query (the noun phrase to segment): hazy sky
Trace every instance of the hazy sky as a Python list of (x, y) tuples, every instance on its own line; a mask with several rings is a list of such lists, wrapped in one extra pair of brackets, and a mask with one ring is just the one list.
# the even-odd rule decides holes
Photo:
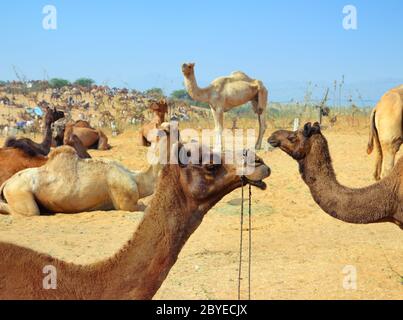
[[(342, 1), (338, 0), (292, 0), (272, 1), (268, 0), (196, 1), (190, 0), (150, 1), (116, 0), (112, 1), (78, 0), (15, 0), (0, 2), (0, 36), (1, 42), (0, 65), (0, 79), (14, 79), (13, 64), (30, 79), (43, 79), (45, 71), (49, 77), (62, 77), (71, 80), (84, 76), (93, 78), (99, 83), (143, 89), (155, 86), (161, 87), (169, 93), (173, 89), (182, 87), (181, 64), (186, 61), (196, 61), (196, 72), (201, 86), (205, 85), (216, 77), (238, 70), (244, 71), (253, 77), (261, 79), (271, 88), (272, 97), (280, 101), (302, 94), (292, 92), (308, 81), (326, 85), (345, 74), (347, 83), (359, 87), (375, 98), (384, 89), (380, 83), (386, 87), (403, 80), (403, 0), (387, 0), (383, 1), (363, 0)], [(42, 29), (42, 9), (47, 3), (57, 7), (57, 30), (50, 31)], [(343, 7), (349, 4), (355, 5), (358, 11), (358, 31), (343, 30)]]

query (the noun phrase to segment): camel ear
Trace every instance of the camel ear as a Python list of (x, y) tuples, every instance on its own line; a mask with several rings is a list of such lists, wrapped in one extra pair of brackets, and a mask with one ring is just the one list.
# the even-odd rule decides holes
[(321, 132), (321, 128), (319, 123), (317, 122), (315, 122), (311, 129), (311, 135), (316, 134), (320, 134)]
[(308, 123), (306, 123), (304, 127), (303, 132), (304, 137), (308, 138), (311, 137), (312, 133), (312, 126), (310, 122)]
[(195, 63), (190, 63), (189, 66), (193, 68), (195, 67)]

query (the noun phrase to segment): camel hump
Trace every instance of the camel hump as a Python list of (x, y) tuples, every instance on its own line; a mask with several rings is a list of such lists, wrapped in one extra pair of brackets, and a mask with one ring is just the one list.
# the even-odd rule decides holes
[(61, 146), (51, 151), (49, 155), (49, 161), (50, 161), (62, 155), (64, 155), (72, 157), (78, 157), (76, 152), (75, 149), (69, 146)]
[(242, 80), (250, 82), (254, 80), (251, 78), (243, 72), (241, 71), (235, 71), (231, 73), (231, 77), (236, 80)]

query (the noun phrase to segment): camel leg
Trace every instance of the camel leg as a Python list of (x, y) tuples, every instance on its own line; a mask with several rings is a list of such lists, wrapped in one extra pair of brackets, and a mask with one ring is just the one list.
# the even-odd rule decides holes
[(396, 154), (399, 151), (401, 143), (400, 141), (394, 141), (392, 144), (388, 143), (381, 143), (382, 145), (383, 156), (382, 171), (381, 177), (382, 179), (389, 175), (393, 168), (395, 164), (395, 160)]
[(98, 150), (110, 150), (111, 148), (109, 144), (108, 145), (108, 140), (104, 133), (103, 132), (99, 130), (98, 133), (99, 137), (98, 146)]
[(140, 196), (136, 185), (129, 189), (121, 184), (117, 183), (110, 187), (110, 193), (112, 202), (115, 210), (132, 212), (143, 211), (144, 209), (138, 202)]
[(256, 150), (261, 150), (262, 146), (262, 143), (265, 132), (267, 128), (266, 121), (266, 110), (265, 110), (261, 113), (263, 114), (258, 114), (259, 128), (259, 135), (255, 146)]
[(29, 191), (20, 190), (16, 191), (12, 190), (7, 190), (7, 187), (5, 187), (4, 192), (4, 196), (7, 201), (9, 210), (10, 213), (15, 214), (26, 216), (40, 216), (40, 211), (36, 202), (33, 194)]
[(377, 181), (381, 180), (381, 176), (383, 163), (383, 153), (380, 145), (376, 149), (376, 153), (375, 168), (374, 177), (376, 181)]
[(261, 149), (264, 135), (267, 128), (266, 119), (267, 108), (268, 98), (268, 90), (266, 89), (261, 81), (259, 81), (258, 84), (259, 88), (258, 95), (258, 108), (257, 112), (259, 121), (259, 136), (256, 145), (256, 149), (259, 150)]
[(222, 150), (222, 137), (223, 131), (224, 113), (222, 109), (221, 108), (213, 109), (212, 107), (212, 111), (215, 124), (215, 130), (216, 140), (215, 142), (214, 151), (219, 152), (223, 151)]

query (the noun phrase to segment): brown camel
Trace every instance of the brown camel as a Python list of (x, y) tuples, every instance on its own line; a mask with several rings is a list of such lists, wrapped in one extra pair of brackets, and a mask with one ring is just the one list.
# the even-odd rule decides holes
[(375, 179), (379, 180), (389, 174), (394, 166), (396, 153), (398, 152), (403, 141), (403, 85), (402, 85), (387, 92), (381, 99), (371, 114), (370, 125), (370, 135), (367, 153), (371, 154), (374, 148), (374, 143), (376, 147), (376, 167), (374, 175)]
[(152, 121), (142, 126), (139, 133), (139, 141), (141, 146), (151, 146), (152, 143), (150, 135), (152, 131), (160, 128), (161, 124), (165, 122), (165, 116), (168, 112), (168, 105), (165, 99), (163, 99), (158, 102), (152, 102), (149, 108), (154, 114)]
[(268, 99), (268, 91), (262, 82), (258, 80), (252, 79), (242, 72), (233, 72), (230, 76), (219, 78), (213, 81), (209, 87), (205, 88), (199, 88), (195, 78), (194, 63), (183, 64), (182, 69), (185, 79), (185, 85), (189, 95), (193, 99), (200, 102), (208, 103), (211, 108), (215, 123), (216, 139), (216, 148), (222, 149), (222, 137), (224, 126), (224, 113), (251, 101), (254, 112), (258, 115), (259, 125), (259, 135), (256, 144), (256, 149), (261, 149), (263, 138), (266, 128), (266, 111)]
[(66, 145), (69, 137), (73, 134), (80, 140), (83, 146), (87, 149), (108, 150), (112, 148), (108, 143), (108, 139), (102, 130), (92, 128), (87, 121), (83, 121), (79, 120), (81, 121), (66, 123), (68, 124), (59, 123), (56, 128), (56, 136), (54, 137), (56, 146)]
[(49, 154), (51, 148), (52, 138), (52, 124), (58, 120), (65, 117), (63, 111), (58, 111), (54, 108), (50, 108), (46, 107), (45, 126), (45, 131), (44, 138), (42, 143), (36, 143), (31, 140), (27, 138), (17, 139), (14, 137), (8, 138), (5, 143), (4, 147), (18, 148), (23, 150), (28, 153), (32, 156), (39, 155), (45, 156)]
[(349, 223), (362, 224), (385, 222), (395, 223), (403, 229), (403, 159), (400, 160), (391, 174), (379, 182), (369, 187), (358, 189), (352, 189), (341, 185), (337, 180), (332, 164), (327, 141), (321, 132), (320, 125), (316, 122), (312, 127), (309, 122), (303, 129), (296, 132), (281, 130), (274, 133), (267, 141), (274, 147), (278, 147), (298, 162), (302, 178), (309, 187), (314, 200), (325, 212), (335, 218)]
[[(224, 163), (220, 165), (210, 164), (203, 165), (188, 163), (169, 164), (165, 166), (160, 177), (155, 195), (140, 224), (128, 244), (109, 260), (86, 266), (70, 264), (38, 252), (11, 244), (0, 243), (0, 273), (2, 281), (0, 288), (0, 299), (151, 299), (158, 290), (176, 261), (181, 250), (194, 231), (198, 228), (207, 212), (226, 195), (247, 182), (265, 188), (263, 179), (269, 176), (270, 170), (260, 159), (256, 159), (255, 170), (250, 176), (238, 177), (236, 166)], [(53, 266), (57, 273), (56, 290), (44, 290), (44, 276), (43, 271), (46, 266)], [(176, 151), (181, 147), (176, 145)], [(185, 149), (185, 153), (191, 152)]]

